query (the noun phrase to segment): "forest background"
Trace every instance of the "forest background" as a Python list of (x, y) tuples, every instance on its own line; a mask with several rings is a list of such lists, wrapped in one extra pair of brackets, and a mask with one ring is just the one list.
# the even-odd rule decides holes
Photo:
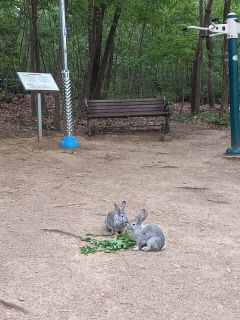
[[(230, 11), (240, 15), (240, 8), (237, 0), (224, 0), (218, 1), (206, 0), (119, 0), (66, 0), (66, 14), (68, 37), (68, 58), (75, 114), (81, 115), (83, 98), (97, 99), (150, 97), (165, 96), (169, 101), (183, 103), (191, 100), (192, 112), (198, 113), (200, 102), (209, 103), (210, 107), (214, 107), (215, 103), (220, 104), (222, 113), (228, 110), (228, 89), (226, 60), (227, 44), (226, 37), (222, 36), (211, 38), (207, 41), (203, 39), (197, 30), (183, 32), (183, 28), (189, 25), (209, 25), (211, 18), (219, 17), (220, 24), (226, 21), (226, 16)], [(6, 98), (6, 93), (16, 93), (16, 72), (43, 72), (52, 73), (59, 86), (61, 81), (61, 49), (58, 0), (1, 0), (0, 9), (0, 87), (4, 88), (5, 95), (0, 98)], [(32, 114), (36, 113), (35, 96), (32, 94)], [(59, 109), (59, 98), (56, 94), (55, 99), (55, 109)]]

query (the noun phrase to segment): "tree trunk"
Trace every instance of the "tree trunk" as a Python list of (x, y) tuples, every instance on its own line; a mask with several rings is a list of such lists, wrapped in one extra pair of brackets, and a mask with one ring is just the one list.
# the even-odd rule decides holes
[(113, 45), (115, 33), (116, 31), (117, 25), (120, 15), (121, 10), (119, 6), (116, 6), (116, 7), (112, 23), (108, 36), (106, 43), (106, 44), (99, 72), (95, 90), (94, 95), (93, 97), (96, 99), (100, 99), (101, 97), (101, 93), (102, 85), (107, 64), (110, 52)]
[(149, 0), (146, 3), (145, 11), (145, 15), (144, 20), (142, 26), (142, 28), (139, 41), (138, 54), (138, 58), (142, 57), (143, 46), (143, 42), (146, 28), (147, 16), (149, 4)]
[[(37, 15), (39, 0), (31, 0), (32, 15), (31, 18), (31, 57), (30, 64), (31, 68), (31, 72), (40, 72), (40, 54), (39, 45), (38, 34), (37, 21), (38, 17)], [(31, 94), (31, 100), (32, 114), (35, 118), (37, 115), (37, 93), (32, 91)], [(47, 106), (44, 93), (41, 94), (42, 105), (42, 109), (44, 114), (48, 114)]]
[(102, 39), (102, 35), (103, 21), (106, 9), (106, 5), (102, 5), (101, 7), (101, 11), (99, 11), (98, 7), (93, 8), (96, 11), (94, 15), (95, 17), (92, 28), (93, 30), (93, 34), (91, 38), (91, 43), (90, 43), (92, 63), (91, 64), (91, 74), (90, 89), (89, 94), (91, 98), (93, 98), (95, 94), (96, 87), (99, 75), (101, 62)]
[[(213, 73), (214, 75), (214, 62), (213, 43), (212, 38), (208, 37), (206, 40), (206, 46), (208, 53), (208, 65), (209, 69), (208, 76), (208, 98), (209, 106), (210, 108), (214, 108), (215, 103), (214, 84)], [(211, 22), (211, 11), (213, 0), (209, 0), (207, 4), (207, 6), (205, 10), (205, 19), (204, 17), (205, 22), (205, 26), (209, 26)]]
[[(31, 0), (31, 14), (32, 12), (31, 19), (31, 30), (30, 39), (31, 57), (30, 62), (31, 72), (37, 72), (36, 53), (36, 46), (38, 45), (37, 26), (37, 14), (38, 4), (38, 0)], [(32, 91), (31, 94), (31, 102), (32, 112), (32, 116), (36, 117), (37, 115), (37, 97), (36, 93)]]
[[(140, 35), (138, 49), (138, 61), (142, 57), (144, 40), (145, 33), (146, 29), (147, 21), (147, 16), (149, 5), (149, 1), (150, 0), (146, 1), (145, 11), (145, 15), (144, 18)], [(135, 94), (138, 98), (140, 94), (140, 79), (138, 75), (141, 74), (142, 74), (142, 64), (140, 63), (139, 62), (135, 68), (135, 69), (133, 77), (132, 86), (132, 92), (135, 92)]]
[(80, 100), (84, 98), (93, 98), (97, 80), (100, 68), (101, 46), (102, 42), (102, 26), (105, 13), (106, 9), (106, 5), (102, 4), (100, 9), (98, 6), (90, 4), (88, 7), (88, 21), (92, 21), (88, 30), (89, 52), (89, 59), (87, 71), (85, 73), (83, 87), (83, 95)]
[[(204, 34), (202, 30), (200, 30), (199, 35), (195, 56), (193, 62), (192, 78), (191, 85), (191, 109), (192, 113), (199, 113), (200, 111), (200, 103), (201, 83), (201, 74), (203, 55), (203, 39), (200, 37)], [(204, 23), (203, 18), (203, 0), (199, 0), (199, 8), (200, 26), (203, 26)]]
[[(222, 76), (222, 96), (219, 114), (222, 116), (224, 112), (228, 111), (229, 103), (229, 77), (228, 58), (228, 44), (226, 34), (224, 37), (223, 44), (223, 48), (222, 63), (223, 67)], [(225, 22), (227, 18), (227, 14), (230, 12), (230, 8), (231, 0), (225, 0), (224, 4), (224, 8), (223, 21)]]
[(214, 85), (214, 81), (213, 77), (214, 71), (214, 63), (213, 58), (214, 60), (213, 53), (213, 45), (212, 38), (207, 38), (206, 42), (206, 46), (208, 51), (208, 65), (209, 69), (208, 78), (208, 98), (209, 106), (210, 108), (214, 108), (215, 104), (215, 100)]
[(111, 78), (112, 70), (114, 55), (114, 40), (113, 42), (110, 50), (109, 61), (108, 59), (108, 64), (106, 72), (106, 76), (105, 87), (104, 86), (105, 91), (108, 91), (109, 90)]

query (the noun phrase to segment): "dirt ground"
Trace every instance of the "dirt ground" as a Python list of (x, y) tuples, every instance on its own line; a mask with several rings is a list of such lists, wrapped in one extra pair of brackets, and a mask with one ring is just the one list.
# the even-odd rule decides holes
[[(2, 135), (0, 139), (0, 200), (1, 204), (0, 243), (0, 320), (8, 320), (87, 320), (91, 319), (106, 320), (140, 319), (193, 320), (233, 320), (240, 319), (240, 256), (239, 252), (240, 240), (240, 158), (223, 154), (230, 144), (229, 129), (212, 129), (202, 125), (183, 124), (175, 123), (173, 137), (165, 141), (155, 132), (143, 133), (98, 135), (90, 138), (84, 135), (77, 136), (80, 146), (77, 150), (64, 150), (59, 145), (62, 135), (50, 134), (39, 143), (36, 136), (25, 137), (24, 132), (17, 134)], [(127, 215), (133, 219), (143, 207), (149, 212), (148, 222), (158, 224), (165, 234), (167, 247), (163, 252), (122, 251), (115, 253), (99, 252), (85, 256), (80, 253), (80, 246), (85, 245), (79, 238), (63, 233), (46, 231), (42, 229), (56, 229), (80, 235), (88, 233), (107, 234), (104, 224), (105, 216), (113, 207), (114, 200), (119, 203), (123, 200), (127, 201)]]

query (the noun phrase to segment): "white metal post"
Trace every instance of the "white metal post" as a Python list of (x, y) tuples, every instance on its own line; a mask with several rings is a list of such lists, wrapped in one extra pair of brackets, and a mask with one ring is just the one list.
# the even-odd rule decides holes
[(41, 141), (42, 139), (42, 117), (41, 102), (41, 93), (38, 92), (37, 96), (37, 100), (38, 116), (38, 140)]

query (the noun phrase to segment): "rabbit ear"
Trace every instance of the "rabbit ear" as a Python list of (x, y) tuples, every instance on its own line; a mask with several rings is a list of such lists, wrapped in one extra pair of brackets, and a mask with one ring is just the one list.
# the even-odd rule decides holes
[(126, 201), (123, 201), (122, 204), (121, 208), (123, 212), (125, 209), (126, 205)]
[(114, 203), (115, 209), (119, 215), (121, 212), (121, 211), (119, 207), (116, 203)]
[(145, 209), (141, 209), (138, 216), (138, 220), (139, 222), (143, 222), (147, 217), (148, 214), (147, 213)]

